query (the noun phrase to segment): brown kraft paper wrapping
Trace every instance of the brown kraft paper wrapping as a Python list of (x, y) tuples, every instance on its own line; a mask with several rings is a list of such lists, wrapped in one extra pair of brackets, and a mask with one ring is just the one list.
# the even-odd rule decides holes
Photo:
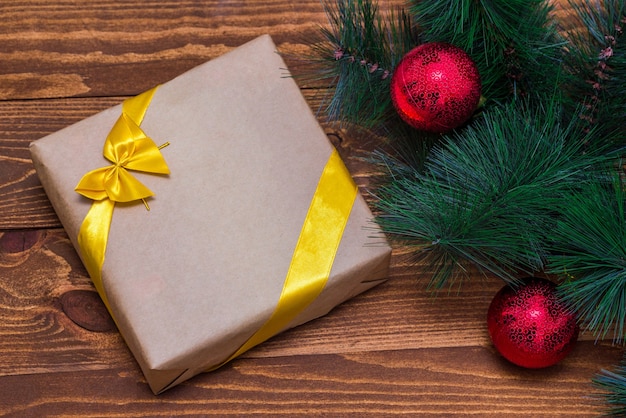
[[(272, 314), (281, 293), (285, 276), (315, 188), (333, 148), (292, 79), (287, 76), (285, 65), (267, 34), (190, 71), (158, 87), (140, 128), (158, 144), (171, 143), (161, 151), (172, 173), (166, 176), (132, 173), (156, 195), (148, 200), (150, 212), (139, 202), (115, 205), (102, 276), (113, 318), (156, 394), (222, 362), (238, 349)], [(31, 144), (31, 152), (39, 177), (67, 233), (80, 254), (77, 239), (79, 228), (92, 203), (73, 190), (86, 172), (111, 164), (102, 157), (103, 143), (121, 111), (120, 104)], [(387, 277), (390, 251), (363, 198), (358, 194), (346, 226), (326, 287), (315, 301), (301, 312), (286, 329), (323, 315), (342, 302), (378, 284)]]

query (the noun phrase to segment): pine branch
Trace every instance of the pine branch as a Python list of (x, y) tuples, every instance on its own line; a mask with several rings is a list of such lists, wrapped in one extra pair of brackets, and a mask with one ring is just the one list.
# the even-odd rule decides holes
[(555, 23), (550, 16), (552, 8), (550, 1), (538, 0), (412, 0), (410, 10), (416, 23), (423, 31), (422, 36), (425, 42), (434, 41), (445, 41), (456, 45), (465, 50), (475, 61), (479, 69), (483, 85), (483, 95), (492, 100), (500, 101), (512, 95), (533, 96), (537, 93), (542, 94), (557, 84), (560, 73), (563, 49), (566, 42), (559, 34)]
[(625, 336), (626, 304), (626, 195), (622, 181), (618, 175), (591, 178), (584, 186), (570, 197), (566, 205), (562, 205), (562, 214), (551, 234), (554, 252), (549, 261), (550, 270), (567, 278), (560, 286), (564, 301), (577, 311), (586, 328), (600, 339), (604, 339), (612, 329), (614, 340), (623, 340)]
[(626, 2), (621, 0), (601, 1), (572, 2), (571, 6), (575, 12), (575, 30), (571, 31), (571, 46), (567, 55), (567, 71), (574, 76), (567, 86), (570, 107), (575, 107), (584, 104), (586, 108), (576, 116), (588, 122), (588, 126), (596, 126), (600, 136), (623, 144), (626, 138), (623, 133), (622, 122), (626, 115), (626, 98), (623, 93), (626, 89), (626, 38), (623, 33), (626, 28)]
[(603, 400), (608, 406), (607, 415), (616, 416), (626, 416), (626, 358), (624, 358), (619, 366), (616, 367), (614, 371), (604, 370), (593, 379), (593, 385), (601, 391), (599, 398)]
[(303, 77), (310, 80), (321, 80), (327, 82), (330, 99), (325, 105), (324, 111), (332, 121), (351, 122), (365, 128), (375, 127), (394, 118), (394, 113), (389, 93), (389, 84), (391, 73), (404, 54), (418, 44), (418, 35), (409, 16), (402, 10), (381, 11), (374, 0), (324, 0), (324, 5), (330, 26), (321, 30), (324, 40), (312, 45), (313, 56), (307, 58), (309, 69)]
[(391, 158), (385, 160), (389, 174), (388, 181), (377, 190), (377, 207), (383, 213), (376, 220), (392, 239), (412, 250), (415, 260), (426, 264), (434, 271), (431, 286), (441, 287), (465, 276), (470, 265), (495, 274), (510, 282), (514, 281), (519, 273), (531, 274), (543, 269), (549, 246), (546, 235), (555, 225), (556, 208), (566, 202), (573, 190), (577, 190), (587, 172), (607, 157), (591, 152), (581, 152), (587, 138), (576, 123), (561, 124), (558, 105), (529, 108), (523, 104), (513, 103), (502, 108), (494, 107), (485, 112), (484, 116), (465, 129), (444, 138), (443, 145), (432, 148), (422, 172)]

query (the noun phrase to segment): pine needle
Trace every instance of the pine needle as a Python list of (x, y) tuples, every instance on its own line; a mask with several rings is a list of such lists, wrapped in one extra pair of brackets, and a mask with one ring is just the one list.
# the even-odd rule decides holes
[(551, 106), (529, 109), (522, 103), (491, 109), (466, 129), (445, 137), (442, 144), (431, 149), (422, 172), (391, 158), (384, 159), (389, 175), (388, 181), (377, 190), (377, 206), (382, 214), (376, 219), (386, 232), (401, 245), (413, 249), (414, 261), (424, 263), (435, 272), (430, 285), (440, 288), (459, 278), (464, 277), (471, 266), (497, 275), (509, 282), (514, 282), (520, 273), (531, 274), (543, 269), (549, 246), (546, 233), (555, 227), (557, 210), (581, 184), (588, 171), (605, 158), (593, 152), (582, 152), (586, 138), (575, 123), (562, 125), (558, 107)]
[(425, 42), (435, 41), (452, 43), (465, 50), (475, 61), (479, 69), (483, 85), (483, 95), (492, 100), (500, 101), (512, 94), (516, 96), (535, 96), (554, 86), (560, 72), (563, 50), (566, 42), (559, 33), (551, 15), (552, 7), (551, 2), (542, 0), (413, 0), (409, 9), (413, 16), (417, 25), (423, 30), (422, 36)]
[(606, 338), (609, 332), (613, 331), (612, 340), (623, 340), (626, 335), (624, 326), (626, 319), (626, 237), (625, 194), (620, 176), (606, 176), (589, 179), (584, 188), (573, 193), (564, 207), (560, 218), (551, 234), (554, 254), (550, 258), (549, 266), (551, 271), (566, 277), (566, 281), (560, 285), (560, 290), (566, 303), (578, 312), (581, 320), (587, 329), (600, 339)]
[(327, 81), (330, 100), (325, 102), (323, 110), (331, 121), (350, 122), (365, 128), (372, 128), (387, 122), (387, 118), (394, 113), (389, 93), (389, 83), (394, 67), (406, 53), (418, 44), (418, 36), (410, 17), (402, 9), (385, 11), (381, 11), (374, 0), (324, 0), (323, 4), (329, 21), (329, 26), (321, 29), (324, 40), (312, 45), (313, 56), (308, 57), (308, 71), (302, 77), (310, 80)]
[(575, 27), (570, 34), (571, 43), (566, 58), (566, 69), (572, 76), (566, 86), (567, 98), (570, 107), (577, 107), (584, 103), (585, 107), (577, 116), (588, 122), (589, 126), (595, 126), (598, 130), (598, 135), (622, 145), (626, 139), (622, 127), (623, 121), (626, 116), (626, 97), (624, 93), (626, 89), (626, 38), (623, 33), (626, 29), (626, 2), (622, 0), (611, 0), (609, 1), (599, 1), (571, 2)]
[(614, 371), (604, 370), (593, 379), (594, 386), (601, 391), (598, 397), (604, 401), (608, 407), (607, 415), (616, 416), (622, 416), (626, 415), (626, 358), (616, 367)]

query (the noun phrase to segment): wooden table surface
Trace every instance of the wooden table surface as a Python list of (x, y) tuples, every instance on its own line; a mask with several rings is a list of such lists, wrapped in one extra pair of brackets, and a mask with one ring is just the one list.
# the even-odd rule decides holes
[[(610, 368), (621, 359), (622, 349), (584, 334), (570, 356), (558, 365), (539, 371), (521, 369), (503, 360), (491, 346), (486, 327), (486, 311), (502, 281), (477, 276), (454, 292), (433, 295), (424, 288), (429, 272), (405, 262), (400, 249), (394, 252), (390, 281), (336, 308), (327, 316), (276, 337), (215, 372), (199, 376), (157, 397), (151, 393), (136, 363), (109, 318), (44, 193), (29, 157), (28, 143), (111, 106), (268, 32), (282, 51), (298, 52), (326, 20), (320, 0), (149, 0), (135, 3), (118, 0), (1, 0), (0, 5), (0, 413), (9, 416), (110, 416), (299, 415), (370, 415), (580, 416), (598, 416), (603, 405), (593, 399), (592, 377), (603, 368)], [(352, 133), (324, 126), (360, 186), (368, 186), (368, 168), (356, 156), (373, 145)], [(318, 104), (314, 89), (301, 89), (314, 109)]]

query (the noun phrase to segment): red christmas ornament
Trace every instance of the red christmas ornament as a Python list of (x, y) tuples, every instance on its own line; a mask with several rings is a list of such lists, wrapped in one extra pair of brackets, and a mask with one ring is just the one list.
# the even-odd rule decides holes
[(556, 294), (556, 286), (550, 281), (538, 278), (527, 278), (522, 285), (516, 288), (505, 286), (495, 296), (489, 308), (487, 321), (489, 333), (495, 347), (504, 357), (513, 363), (526, 368), (541, 368), (553, 365), (560, 361), (571, 351), (578, 336), (579, 329), (575, 315), (567, 309)]
[(477, 106), (481, 93), (481, 83), (478, 69), (468, 54), (458, 47), (444, 43), (426, 43), (415, 48), (404, 56), (394, 71), (391, 82), (391, 99), (398, 113), (405, 122), (418, 129), (438, 133), (446, 132), (463, 124), (471, 117)]

